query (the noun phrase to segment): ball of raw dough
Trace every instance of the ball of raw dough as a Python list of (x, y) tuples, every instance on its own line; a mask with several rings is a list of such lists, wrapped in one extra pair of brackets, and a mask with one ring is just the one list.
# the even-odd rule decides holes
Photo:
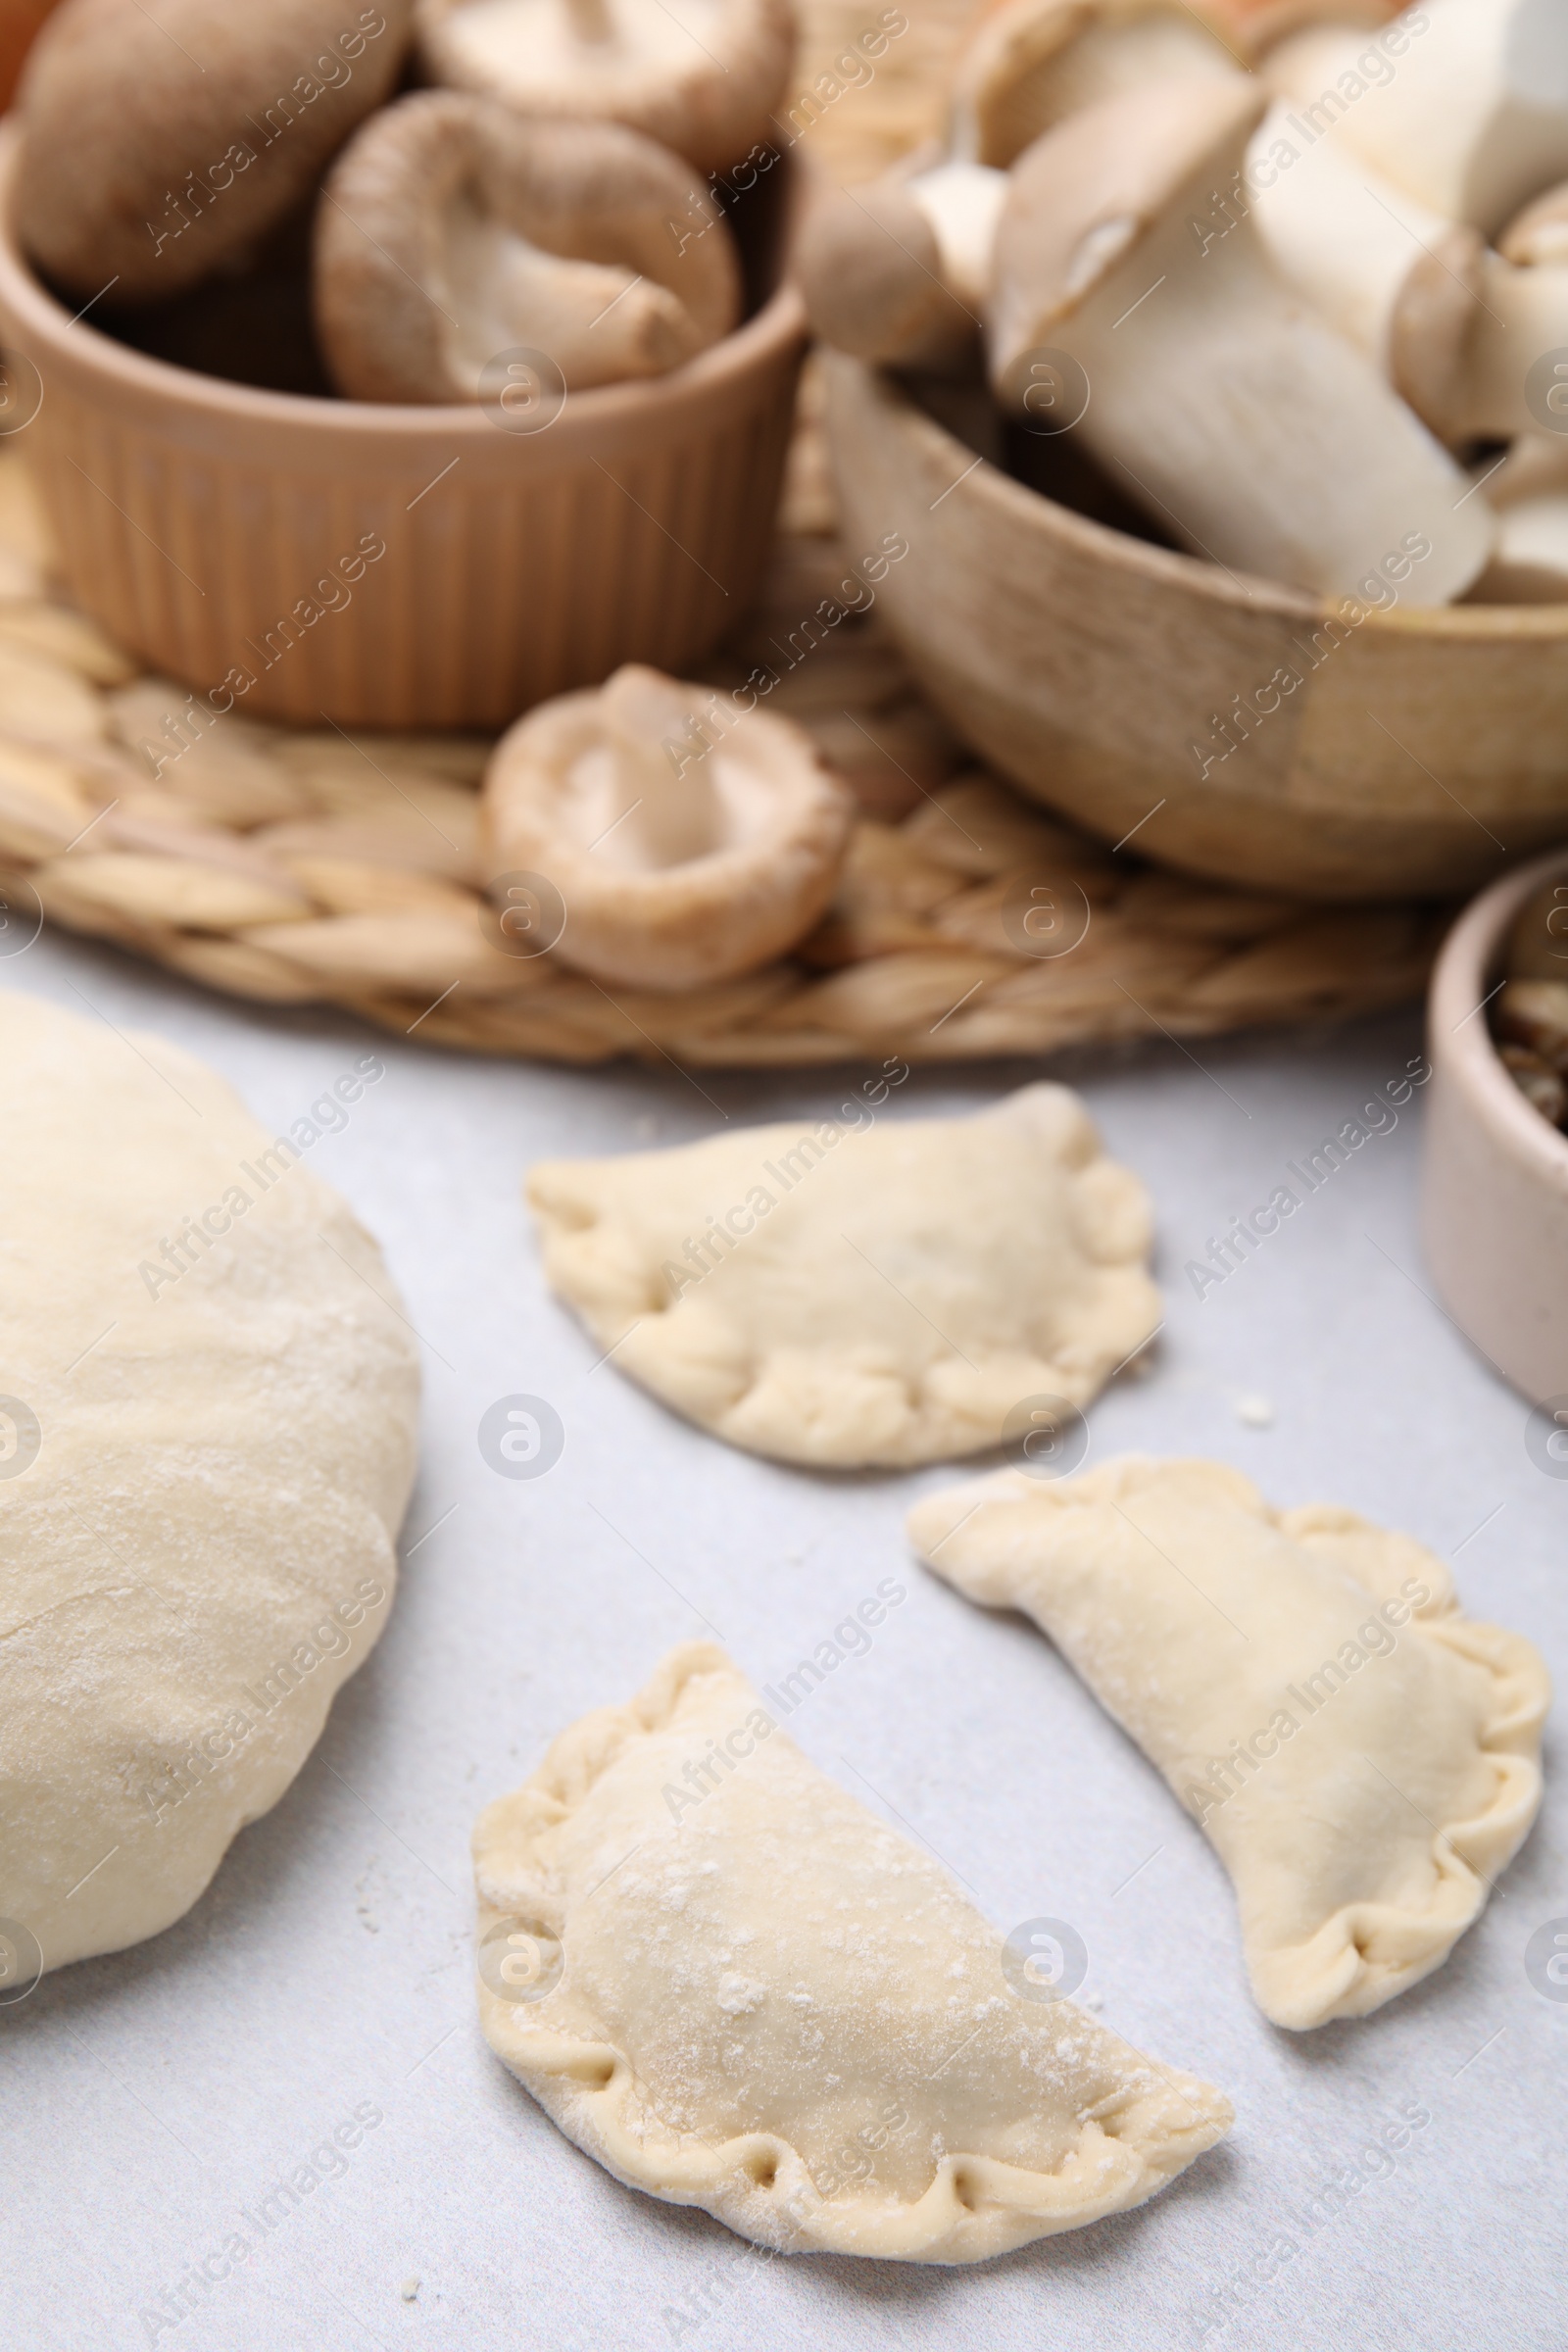
[(328, 159), (395, 84), (408, 44), (413, 0), (159, 0), (155, 12), (132, 0), (68, 0), (45, 25), (27, 63), (19, 96), (24, 141), (17, 180), (17, 226), (25, 251), (61, 285), (85, 297), (107, 291), (110, 304), (153, 303), (174, 296), (238, 262), (315, 187)]
[[(320, 1733), (334, 1690), (362, 1661), (387, 1620), (396, 1576), (394, 1543), (415, 1470), (416, 1353), (374, 1243), (304, 1159), (333, 1117), (302, 1115), (282, 1141), (261, 1128), (219, 1077), (175, 1047), (8, 993), (0, 999), (0, 1913), (46, 1968), (142, 1940), (178, 1919), (205, 1889), (232, 1837), (282, 1795)], [(374, 1082), (350, 1049), (342, 1092)]]

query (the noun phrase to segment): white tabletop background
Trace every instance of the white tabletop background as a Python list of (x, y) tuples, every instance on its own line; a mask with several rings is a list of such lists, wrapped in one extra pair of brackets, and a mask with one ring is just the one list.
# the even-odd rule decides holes
[[(285, 1799), (237, 1839), (208, 1894), (171, 1931), (129, 1952), (64, 1970), (0, 2018), (0, 2342), (21, 2352), (311, 2352), (416, 2345), (440, 2352), (923, 2348), (1266, 2352), (1559, 2352), (1564, 2343), (1567, 2012), (1526, 1978), (1530, 1935), (1568, 1910), (1563, 1781), (1549, 1777), (1546, 1811), (1486, 1914), (1439, 1974), (1371, 2019), (1296, 2036), (1270, 2027), (1249, 1998), (1227, 1876), (1160, 1781), (1031, 1626), (971, 1607), (907, 1557), (906, 1507), (956, 1473), (820, 1478), (747, 1457), (688, 1427), (621, 1379), (545, 1289), (519, 1189), (530, 1160), (675, 1144), (744, 1120), (825, 1112), (862, 1073), (755, 1078), (481, 1062), (377, 1038), (389, 1074), (311, 1157), (378, 1237), (425, 1349), (423, 1451), (393, 1619)], [(1238, 2110), (1232, 2136), (1143, 2210), (971, 2270), (755, 2254), (711, 2219), (623, 2189), (562, 2137), (483, 2044), (471, 1990), (470, 1827), (480, 1807), (532, 1770), (550, 1738), (587, 1708), (629, 1696), (670, 1645), (713, 1629), (759, 1683), (788, 1669), (888, 1575), (909, 1597), (790, 1721), (791, 1734), (870, 1804), (884, 1803), (964, 1876), (1002, 1929), (1044, 1915), (1072, 1921), (1091, 1953), (1084, 1996), (1130, 2040), (1227, 2088)], [(1125, 1449), (1208, 1454), (1243, 1466), (1277, 1503), (1330, 1498), (1414, 1534), (1452, 1560), (1468, 1610), (1526, 1632), (1568, 1683), (1568, 1493), (1526, 1455), (1525, 1411), (1433, 1304), (1416, 1234), (1421, 1098), (1205, 1301), (1181, 1279), (1184, 1261), (1420, 1051), (1416, 1012), (1341, 1030), (1080, 1055), (1052, 1071), (1080, 1086), (1111, 1146), (1153, 1189), (1169, 1319), (1151, 1377), (1121, 1382), (1091, 1410), (1092, 1460)], [(0, 982), (172, 1037), (223, 1072), (269, 1128), (283, 1129), (368, 1044), (347, 1015), (274, 1013), (203, 995), (109, 952), (51, 936), (0, 969)], [(475, 1442), (484, 1408), (516, 1391), (550, 1398), (567, 1431), (561, 1463), (533, 1482), (495, 1476)], [(264, 2235), (244, 2214), (362, 2105), (381, 2114), (344, 2169)], [(883, 1116), (965, 1110), (1039, 1072), (1019, 1064), (915, 1076)], [(177, 2326), (142, 2315), (236, 2231), (251, 2251)], [(1358, 2160), (1412, 2109), (1428, 2117), (1391, 2159)], [(1239, 1417), (1245, 1398), (1267, 1400), (1271, 1426)]]

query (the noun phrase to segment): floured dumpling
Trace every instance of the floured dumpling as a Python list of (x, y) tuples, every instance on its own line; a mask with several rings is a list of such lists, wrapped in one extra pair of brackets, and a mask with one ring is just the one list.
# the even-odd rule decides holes
[(1522, 1844), (1541, 1803), (1540, 1740), (1550, 1690), (1542, 1657), (1523, 1637), (1463, 1617), (1444, 1564), (1414, 1542), (1327, 1504), (1275, 1512), (1242, 1474), (1211, 1462), (1127, 1458), (1052, 1486), (1010, 1472), (952, 1489), (915, 1507), (908, 1528), (926, 1561), (970, 1598), (1031, 1615), (1152, 1761), (1214, 1842), (1236, 1885), (1249, 1968), (1259, 2004), (1274, 2023), (1298, 2030), (1372, 2011), (1437, 1968), (1484, 1906), (1490, 1882)]
[(1004, 1972), (1003, 1941), (939, 1868), (814, 1768), (769, 1717), (757, 1692), (717, 1646), (692, 1643), (672, 1652), (630, 1705), (592, 1712), (556, 1740), (537, 1774), (483, 1814), (475, 1835), (481, 2021), (491, 2044), (566, 2134), (623, 2181), (674, 2203), (700, 2206), (754, 2241), (788, 2251), (827, 2250), (939, 2263), (975, 2261), (1145, 2202), (1224, 2133), (1233, 2112), (1221, 2092), (1148, 2060), (1067, 2000), (1020, 1992)]
[(415, 1470), (417, 1352), (373, 1241), (302, 1157), (385, 1072), (377, 1055), (360, 1055), (281, 1138), (259, 1126), (218, 1075), (170, 1043), (8, 993), (0, 1001), (0, 1984), (154, 1936), (198, 1899), (236, 1832), (278, 1801), (319, 1735), (333, 1695), (385, 1627), (396, 1579), (394, 1542)]
[(859, 1123), (751, 1128), (665, 1152), (539, 1165), (527, 1192), (541, 1224), (548, 1276), (620, 1366), (671, 1406), (737, 1446), (821, 1467), (899, 1466), (973, 1453), (999, 1445), (1011, 1416), (1040, 1398), (1084, 1404), (1159, 1325), (1160, 1299), (1146, 1271), (1152, 1220), (1143, 1185), (1105, 1155), (1080, 1100), (1062, 1087), (1038, 1083), (965, 1119), (874, 1121), (858, 1102)]

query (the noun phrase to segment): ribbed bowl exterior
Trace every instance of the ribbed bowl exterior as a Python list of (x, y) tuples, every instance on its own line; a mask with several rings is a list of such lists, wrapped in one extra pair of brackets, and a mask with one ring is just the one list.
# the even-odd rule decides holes
[(769, 544), (791, 427), (806, 324), (798, 293), (784, 284), (739, 331), (671, 376), (570, 396), (551, 424), (531, 433), (503, 429), (483, 408), (393, 409), (273, 393), (204, 376), (145, 356), (69, 318), (21, 259), (9, 223), (16, 132), (0, 131), (0, 335), (37, 368), (44, 397), (26, 435), (74, 598), (119, 641), (154, 667), (208, 695), (237, 671), (251, 679), (239, 707), (252, 716), (394, 728), (498, 728), (540, 699), (597, 681), (629, 659), (678, 673), (708, 651), (745, 610)]

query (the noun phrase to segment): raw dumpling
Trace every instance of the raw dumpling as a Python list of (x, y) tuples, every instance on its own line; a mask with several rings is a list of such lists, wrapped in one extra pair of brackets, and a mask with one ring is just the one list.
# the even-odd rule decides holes
[(755, 2241), (786, 2251), (826, 2250), (938, 2263), (975, 2261), (1145, 2202), (1224, 2133), (1233, 2111), (1218, 2090), (1152, 2063), (1064, 1998), (1022, 1997), (1004, 1975), (1003, 1942), (941, 1870), (808, 1763), (720, 1648), (693, 1643), (671, 1653), (631, 1705), (593, 1712), (556, 1740), (536, 1775), (482, 1815), (475, 1834), (481, 2021), (493, 2047), (567, 2134), (621, 2180), (674, 2203), (700, 2206)]
[(373, 1054), (345, 1069), (326, 1110), (274, 1140), (214, 1073), (175, 1047), (13, 994), (0, 996), (0, 1975), (29, 1974), (137, 1942), (179, 1919), (206, 1887), (235, 1832), (278, 1801), (319, 1735), (332, 1697), (385, 1626), (397, 1572), (393, 1546), (414, 1472), (418, 1377), (415, 1348), (373, 1242), (300, 1156), (384, 1070)]
[(1146, 1270), (1152, 1231), (1148, 1199), (1138, 1179), (1106, 1157), (1081, 1102), (1064, 1087), (1038, 1083), (966, 1119), (874, 1121), (860, 1102), (858, 1123), (753, 1128), (665, 1152), (536, 1166), (527, 1193), (542, 1227), (547, 1274), (619, 1366), (671, 1406), (738, 1446), (817, 1467), (901, 1466), (974, 1453), (1001, 1443), (1010, 1415), (1044, 1397), (1084, 1405), (1158, 1327), (1160, 1299)]
[(1242, 1474), (1214, 1463), (1127, 1458), (1054, 1485), (1010, 1472), (953, 1489), (915, 1507), (909, 1534), (927, 1562), (970, 1598), (1031, 1615), (1152, 1761), (1211, 1838), (1235, 1881), (1253, 1992), (1274, 2023), (1298, 2030), (1372, 2011), (1437, 1968), (1484, 1906), (1489, 1883), (1522, 1844), (1541, 1803), (1540, 1739), (1550, 1690), (1542, 1657), (1524, 1638), (1463, 1617), (1443, 1563), (1415, 1543), (1328, 1504), (1275, 1512)]

